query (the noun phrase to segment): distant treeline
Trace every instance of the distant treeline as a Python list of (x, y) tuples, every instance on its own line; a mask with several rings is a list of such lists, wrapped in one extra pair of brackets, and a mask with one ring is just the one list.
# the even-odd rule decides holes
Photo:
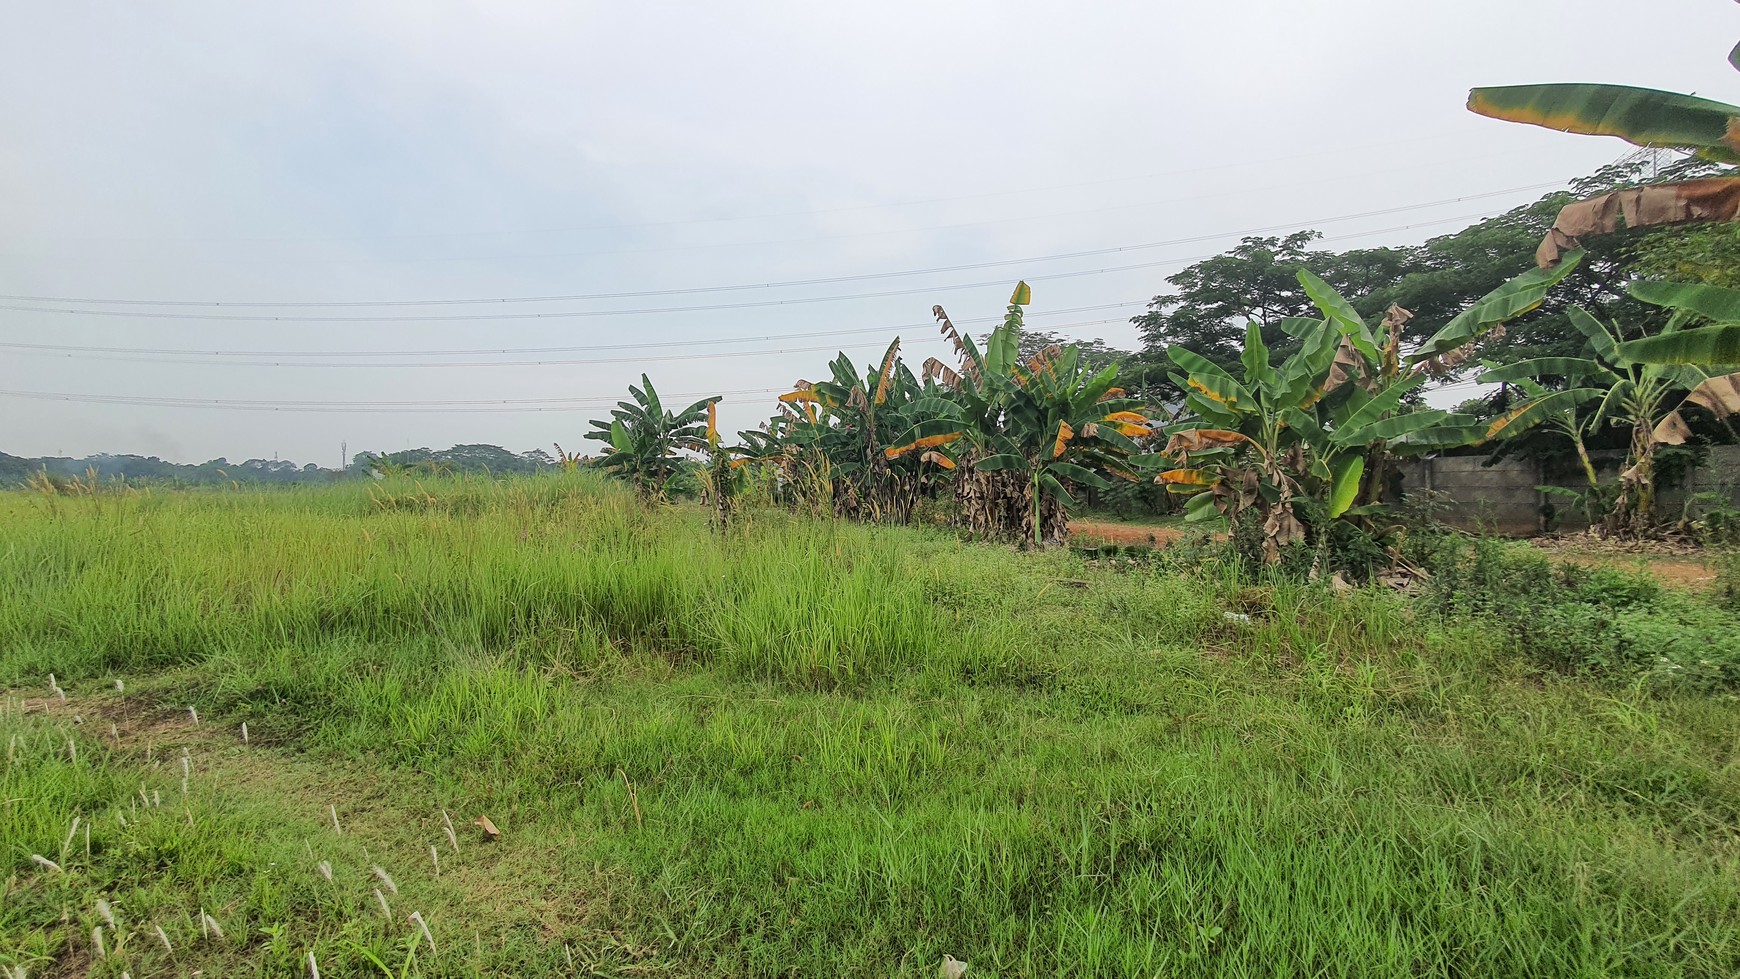
[(313, 462), (300, 465), (290, 460), (250, 459), (233, 463), (222, 457), (196, 465), (172, 463), (156, 457), (125, 454), (97, 454), (80, 458), (60, 457), (22, 457), (0, 452), (0, 486), (16, 486), (40, 471), (51, 477), (82, 477), (93, 470), (101, 480), (123, 479), (128, 483), (186, 485), (323, 483), (381, 473), (533, 473), (556, 468), (557, 460), (539, 448), (518, 454), (495, 445), (467, 444), (440, 450), (421, 448), (389, 453), (357, 452), (346, 469), (323, 468)]

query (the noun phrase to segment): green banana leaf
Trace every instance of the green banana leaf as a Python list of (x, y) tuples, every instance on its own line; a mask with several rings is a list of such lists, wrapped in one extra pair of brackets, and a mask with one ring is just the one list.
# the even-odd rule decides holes
[(1483, 336), (1494, 327), (1532, 311), (1540, 305), (1548, 290), (1568, 275), (1582, 259), (1583, 251), (1567, 253), (1559, 264), (1550, 269), (1531, 269), (1509, 280), (1480, 299), (1455, 317), (1423, 344), (1421, 348), (1407, 358), (1410, 364), (1420, 363), (1461, 347)]
[(1719, 324), (1740, 323), (1740, 290), (1701, 284), (1652, 281), (1641, 281), (1632, 284), (1628, 290), (1633, 297), (1651, 304), (1695, 313)]
[(1345, 513), (1357, 497), (1365, 466), (1364, 455), (1354, 455), (1342, 463), (1335, 473), (1328, 503), (1328, 517), (1333, 520)]
[(1740, 363), (1740, 325), (1724, 325), (1685, 330), (1622, 343), (1618, 348), (1620, 355), (1635, 363), (1662, 364), (1728, 365)]
[(1707, 159), (1740, 163), (1740, 143), (1733, 134), (1740, 130), (1740, 107), (1707, 99), (1652, 89), (1616, 85), (1571, 83), (1477, 88), (1470, 92), (1467, 107), (1475, 113), (1502, 120), (1531, 124), (1562, 132), (1614, 136), (1643, 147), (1669, 147), (1690, 150)]

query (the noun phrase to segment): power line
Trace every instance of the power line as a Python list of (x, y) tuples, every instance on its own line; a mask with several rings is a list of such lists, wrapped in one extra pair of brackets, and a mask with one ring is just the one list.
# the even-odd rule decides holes
[[(367, 316), (319, 316), (161, 312), (139, 312), (128, 310), (68, 309), (7, 304), (0, 304), (0, 310), (98, 317), (243, 322), (358, 323), (407, 323), (560, 319), (623, 315), (699, 312), (802, 305), (952, 291), (1008, 285), (1003, 279), (936, 285), (863, 293), (747, 302), (599, 310), (567, 310), (528, 313), (420, 315), (389, 317)], [(1197, 258), (1154, 261), (1024, 277), (1033, 283), (1177, 265)], [(1369, 236), (1426, 227), (1485, 216), (1483, 211), (1327, 238), (1322, 240)], [(1245, 234), (1298, 227), (1290, 224), (1234, 233)]]
[[(594, 344), (540, 347), (451, 349), (439, 350), (274, 351), (72, 345), (19, 342), (0, 342), (0, 349), (12, 349), (27, 352), (50, 352), (225, 357), (339, 358), (378, 356), (444, 356), (525, 355), (698, 346), (702, 345), (763, 342), (779, 342), (825, 337), (879, 334), (909, 330), (935, 329), (933, 322), (840, 330), (829, 330), (759, 336), (642, 342), (623, 344)], [(1142, 305), (1149, 301), (1145, 299), (1030, 312), (1027, 318), (1073, 314)], [(955, 320), (958, 325), (1001, 322), (1002, 316), (984, 316)]]
[(35, 302), (99, 305), (282, 308), (386, 308), (391, 307), (516, 304), (607, 300), (800, 287), (875, 280), (1065, 260), (1197, 243), (1237, 235), (1246, 235), (1395, 214), (1558, 186), (1563, 182), (1555, 181), (1438, 200), (1235, 231), (1212, 233), (1180, 238), (1020, 258), (892, 271), (777, 281), (620, 292), (539, 296), (413, 300), (340, 301), (222, 301), (206, 300), (114, 299), (0, 294), (0, 300), (10, 303)]
[[(525, 399), (405, 401), (401, 402), (269, 401), (217, 399), (162, 398), (0, 390), (0, 396), (36, 400), (116, 405), (291, 412), (456, 412), (600, 410), (616, 406), (621, 399)], [(677, 400), (767, 394), (786, 391), (784, 387), (716, 392), (666, 394), (661, 397)]]
[[(375, 369), (480, 368), (574, 366), (588, 366), (774, 356), (798, 353), (824, 352), (839, 349), (835, 344), (800, 347), (722, 351), (609, 358), (494, 361), (405, 362), (339, 362), (220, 360), (99, 353), (57, 353), (29, 350), (23, 352), (28, 355), (49, 356), (72, 359), (155, 364), (185, 364), (205, 366), (290, 368), (354, 368)], [(1121, 317), (1055, 325), (1054, 329), (1065, 330), (1088, 326), (1128, 322)], [(866, 332), (888, 333), (887, 328), (877, 328)], [(958, 323), (983, 322), (991, 318)], [(918, 329), (935, 324), (921, 324)]]

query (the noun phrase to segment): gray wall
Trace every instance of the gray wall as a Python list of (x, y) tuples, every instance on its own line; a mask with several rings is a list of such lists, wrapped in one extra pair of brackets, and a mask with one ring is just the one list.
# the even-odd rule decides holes
[[(1515, 536), (1533, 535), (1544, 531), (1544, 504), (1550, 502), (1535, 487), (1544, 484), (1580, 488), (1580, 476), (1546, 478), (1534, 460), (1508, 459), (1486, 467), (1485, 456), (1442, 456), (1434, 458), (1406, 460), (1400, 465), (1404, 494), (1432, 490), (1449, 506), (1442, 518), (1451, 525)], [(1677, 519), (1692, 494), (1720, 493), (1740, 507), (1740, 446), (1711, 446), (1705, 465), (1694, 471), (1682, 487), (1659, 493), (1657, 511), (1665, 519)], [(1600, 453), (1594, 457), (1603, 479), (1617, 477), (1620, 453)], [(1575, 529), (1582, 524), (1575, 513), (1567, 513), (1566, 500), (1552, 499), (1550, 504), (1562, 514), (1560, 529)]]

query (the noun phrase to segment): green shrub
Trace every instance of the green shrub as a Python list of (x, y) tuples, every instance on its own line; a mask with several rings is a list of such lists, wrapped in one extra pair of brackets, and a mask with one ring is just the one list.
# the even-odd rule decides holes
[(1644, 681), (1659, 685), (1711, 689), (1740, 687), (1740, 622), (1731, 603), (1726, 608), (1662, 586), (1648, 574), (1608, 568), (1590, 568), (1554, 560), (1530, 546), (1491, 539), (1446, 535), (1416, 542), (1417, 555), (1430, 572), (1423, 600), (1442, 615), (1477, 615), (1501, 625), (1525, 654), (1550, 668)]

